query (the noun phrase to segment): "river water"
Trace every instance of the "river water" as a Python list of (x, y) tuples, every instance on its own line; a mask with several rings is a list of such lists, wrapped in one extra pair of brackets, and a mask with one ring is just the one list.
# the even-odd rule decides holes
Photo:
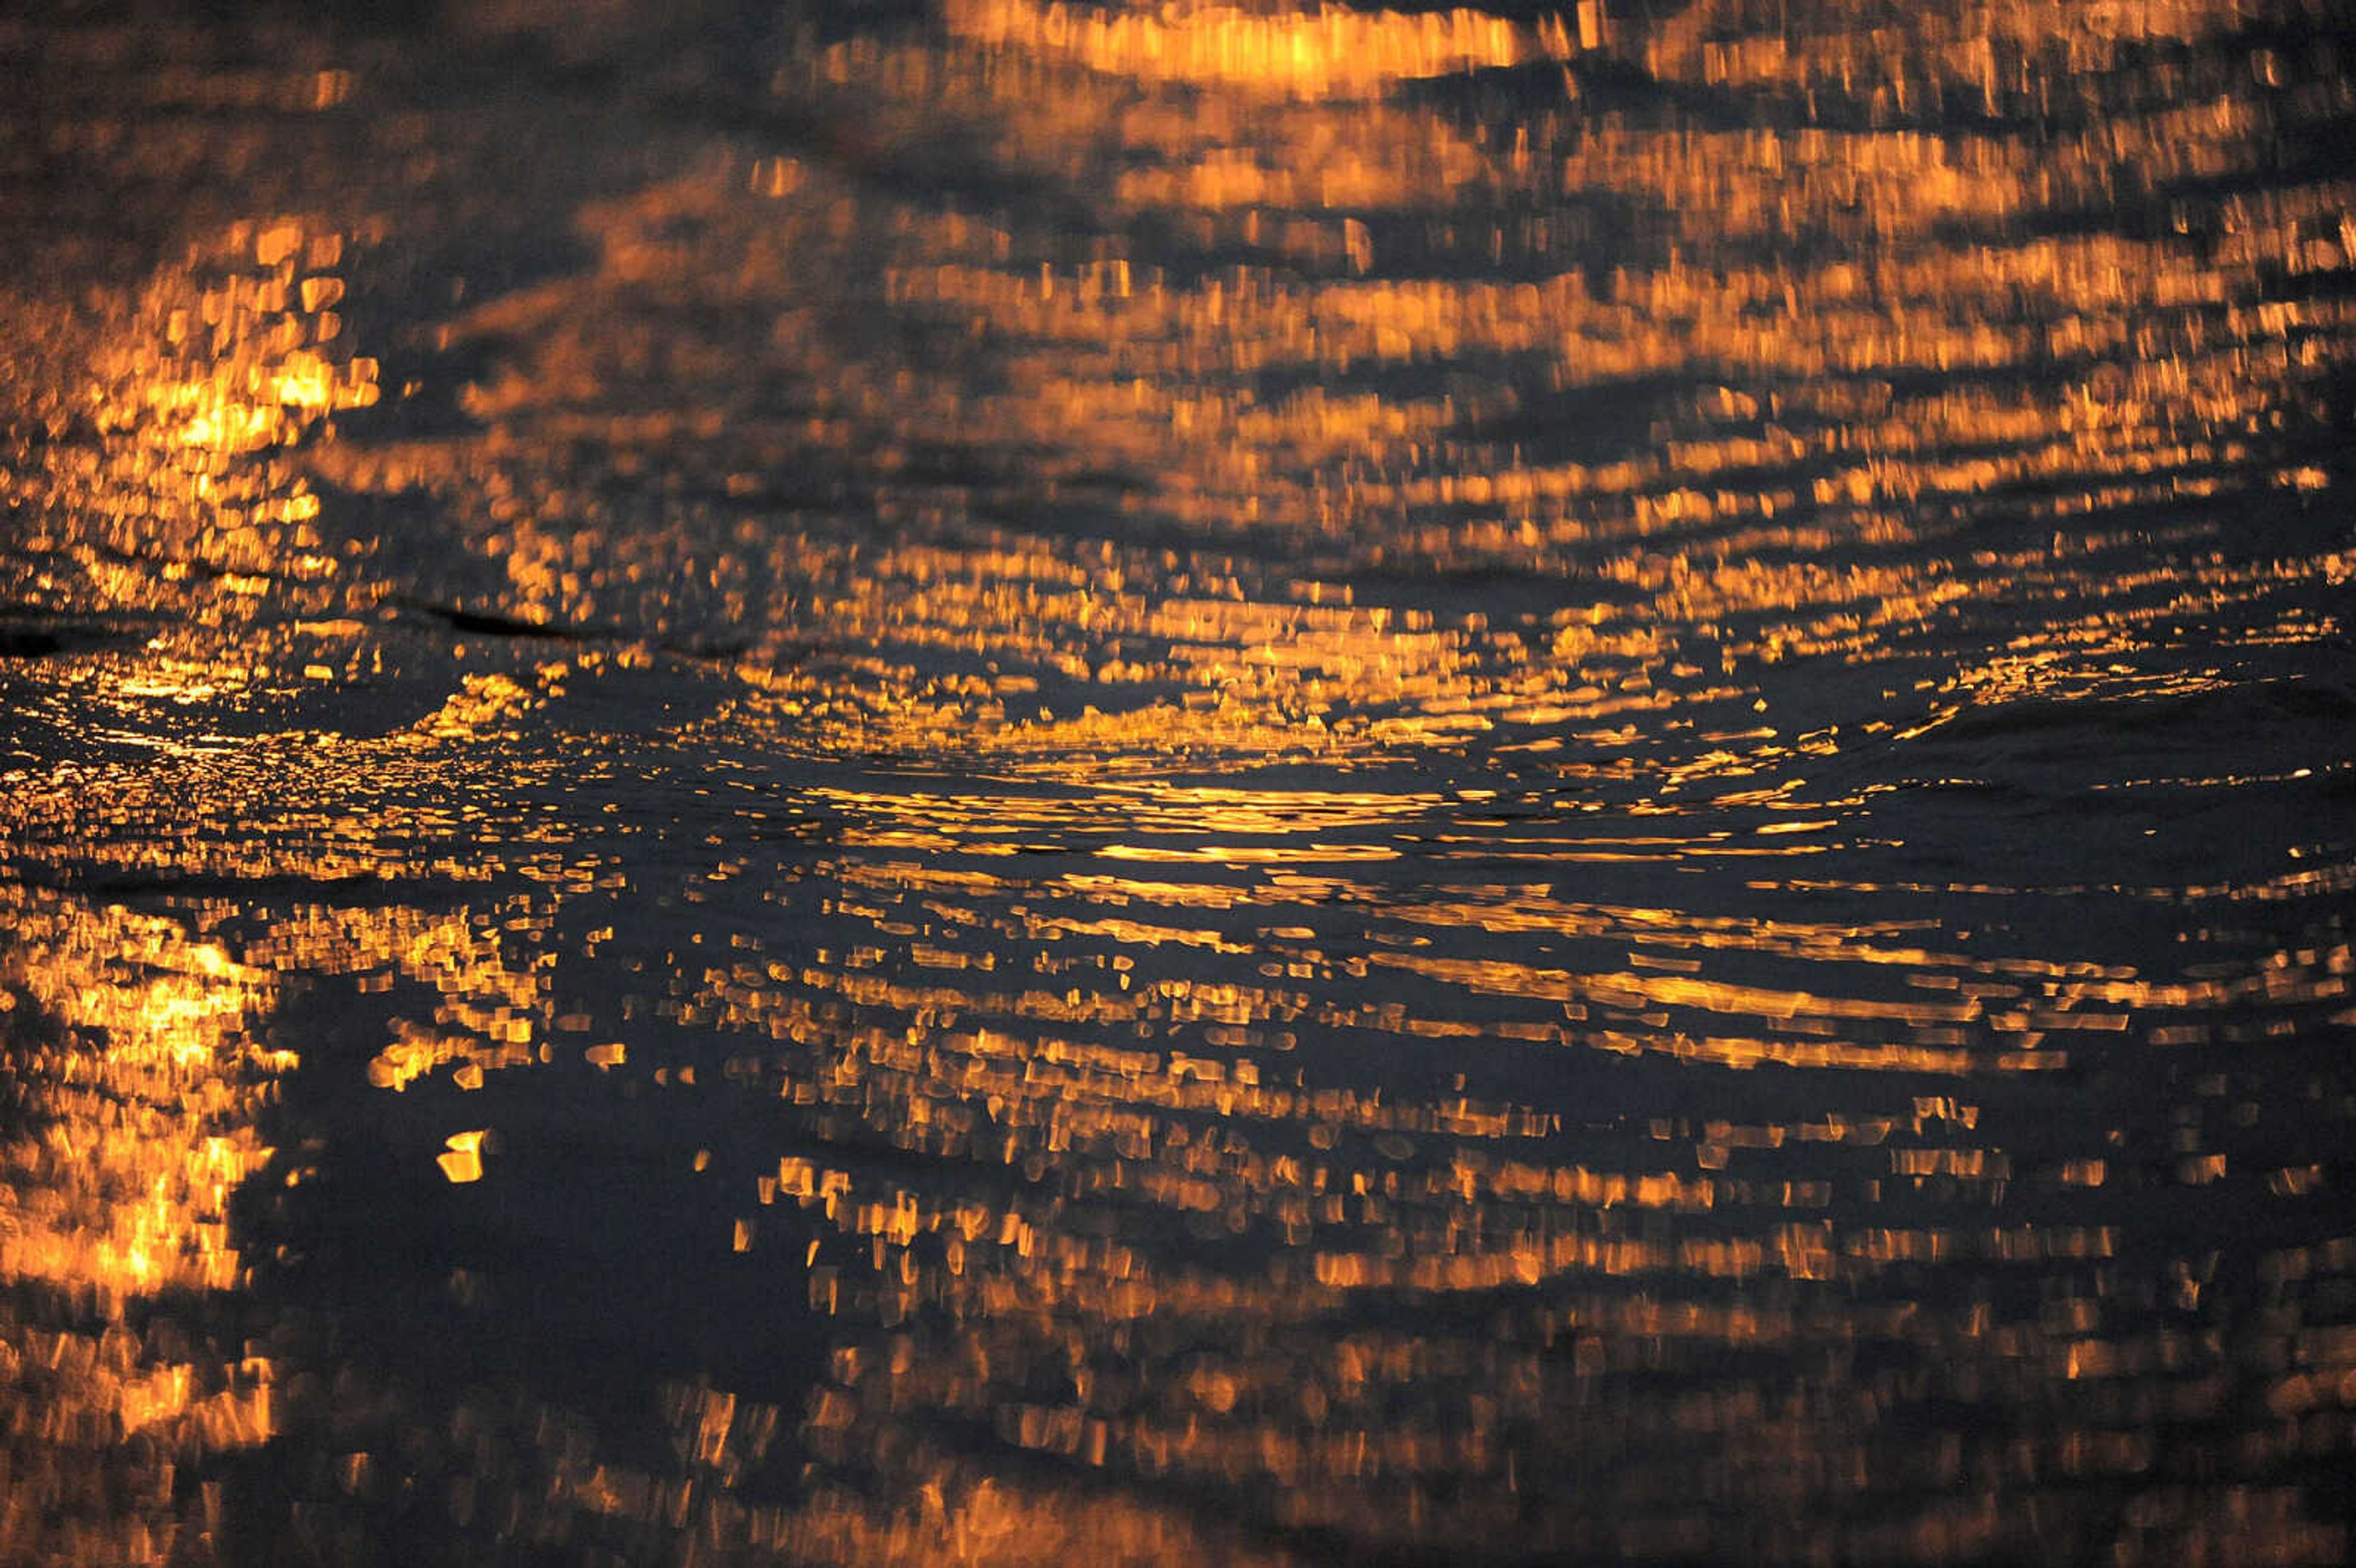
[(0, 35), (0, 1563), (111, 1564), (2340, 1563), (2356, 1523), (2356, 88), (2323, 0), (1577, 0), (1561, 12), (913, 0), (830, 5), (425, 1), (390, 8), (60, 4)]

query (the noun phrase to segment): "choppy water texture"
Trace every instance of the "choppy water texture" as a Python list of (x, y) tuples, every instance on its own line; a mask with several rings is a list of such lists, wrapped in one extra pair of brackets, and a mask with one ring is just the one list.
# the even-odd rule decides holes
[(15, 1563), (2340, 1563), (2356, 1453), (2354, 527), (2356, 112), (2337, 8), (2291, 0), (1584, 0), (1558, 13), (927, 0), (817, 7), (500, 2), (401, 8), (60, 5), (0, 36), (0, 1561)]

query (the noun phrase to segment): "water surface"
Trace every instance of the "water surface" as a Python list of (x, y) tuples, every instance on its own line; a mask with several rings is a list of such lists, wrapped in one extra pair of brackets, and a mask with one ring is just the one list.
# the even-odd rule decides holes
[(0, 1562), (89, 1563), (2340, 1563), (2356, 1430), (2356, 539), (2348, 506), (2356, 337), (2356, 120), (2343, 39), (2322, 4), (1588, 0), (1559, 12), (950, 1), (815, 7), (500, 4), (439, 9), (70, 5), (0, 30)]

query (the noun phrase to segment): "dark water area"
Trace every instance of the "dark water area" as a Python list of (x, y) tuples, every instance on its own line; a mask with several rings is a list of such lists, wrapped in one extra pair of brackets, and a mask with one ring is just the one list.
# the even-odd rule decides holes
[(406, 6), (58, 4), (0, 14), (0, 1564), (2340, 1563), (2356, 1528), (2356, 43), (2322, 0), (1578, 0), (1559, 11), (926, 0), (862, 5), (418, 1)]

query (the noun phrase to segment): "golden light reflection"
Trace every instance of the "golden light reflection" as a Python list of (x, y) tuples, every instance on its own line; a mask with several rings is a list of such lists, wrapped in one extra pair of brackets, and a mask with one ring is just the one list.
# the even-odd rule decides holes
[(0, 1512), (0, 1552), (25, 1562), (164, 1562), (177, 1532), (203, 1528), (172, 1484), (176, 1466), (263, 1442), (273, 1434), (272, 1363), (260, 1356), (223, 1360), (193, 1348), (169, 1322), (151, 1322), (147, 1303), (237, 1290), (246, 1267), (228, 1232), (230, 1195), (272, 1157), (255, 1128), (260, 1112), (294, 1058), (263, 1043), (260, 1029), (274, 1000), (274, 978), (170, 920), (25, 894), (5, 894), (8, 938), (0, 951), (0, 1030), (5, 1030), (11, 1129), (0, 1153), (8, 1179), (0, 1195), (0, 1380), (17, 1415), (5, 1427), (10, 1505)]
[(1016, 47), (1070, 59), (1090, 69), (1141, 81), (1211, 82), (1307, 96), (1366, 93), (1400, 80), (1516, 65), (1534, 59), (1560, 58), (1572, 48), (1559, 17), (1529, 28), (1478, 10), (1365, 13), (1336, 5), (1302, 12), (1258, 12), (1223, 5), (1167, 5), (1155, 14), (1031, 0), (949, 0), (944, 16), (952, 35), (986, 47)]
[[(1225, 265), (1185, 283), (1131, 257), (1033, 263), (998, 218), (885, 205), (826, 165), (799, 160), (775, 197), (746, 196), (742, 168), (715, 167), (586, 214), (597, 271), (482, 307), (458, 333), (530, 344), (472, 396), (494, 433), (442, 446), (324, 449), (314, 461), (344, 485), (470, 490), (478, 469), (520, 485), (535, 445), (590, 438), (634, 467), (684, 435), (713, 453), (712, 496), (760, 498), (759, 472), (862, 450), (891, 475), (948, 435), (972, 472), (947, 487), (897, 482), (875, 501), (921, 534), (991, 499), (993, 450), (1038, 453), (1032, 478), (1104, 503), (1114, 517), (1326, 544), (1324, 571), (1280, 584), (1207, 554), (1176, 561), (1106, 539), (1097, 554), (1001, 528), (989, 549), (911, 543), (860, 555), (821, 535), (694, 520), (642, 539), (509, 507), (482, 537), (532, 617), (561, 627), (683, 614), (768, 629), (738, 670), (777, 694), (776, 718), (845, 752), (982, 750), (1021, 765), (1107, 770), (1164, 752), (1323, 759), (1560, 741), (1566, 727), (1744, 699), (1737, 672), (1830, 656), (1854, 666), (1901, 661), (1915, 640), (1997, 612), (2050, 567), (2040, 552), (1947, 552), (1936, 542), (1996, 514), (2052, 520), (2246, 491), (2250, 432), (2289, 409), (2350, 323), (2328, 297), (2267, 298), (2277, 268), (2344, 272), (2344, 180), (2236, 196), (2225, 231), (2195, 262), (2179, 239), (2020, 232), (2029, 207), (2070, 200), (2055, 178), (2167, 153), (2210, 179), (2249, 169), (2252, 104), (2229, 96), (2214, 114), (2153, 123), (2100, 150), (1894, 131), (1698, 133), (1613, 117), (1537, 149), (1482, 147), (1425, 116), (1458, 162), (1549, 165), (1558, 193), (1650, 204), (1795, 247), (1815, 235), (1878, 248), (1815, 267), (1732, 256), (1707, 268), (1635, 250), (1612, 271), (1539, 265), (1531, 278), (1365, 277), (1352, 220), (1333, 225), (1325, 261)], [(1367, 209), (1390, 198), (1269, 184), (1331, 160), (1250, 144), (1250, 119), (1201, 136), (1027, 77), (1001, 85), (1031, 115), (1077, 114), (1090, 136), (1168, 138), (1168, 163), (1124, 173), (1139, 201), (1207, 208)], [(2196, 538), (2156, 573), (2087, 571), (2136, 539), (2098, 529), (2073, 547), (2046, 635), (2137, 648), (2196, 593), (2211, 614), (2316, 581), (2315, 563), (2203, 563)], [(722, 375), (740, 344), (700, 337), (701, 318), (763, 310), (808, 406), (750, 420), (693, 406), (604, 408), (629, 387), (587, 327), (622, 315), (660, 332), (668, 389)], [(875, 269), (885, 309), (990, 343), (1018, 368), (982, 388), (830, 336), (826, 256), (866, 231), (889, 236)], [(1422, 568), (1523, 570), (1592, 587), (1547, 626), (1436, 623), (1386, 632), (1354, 575)], [(1667, 374), (1700, 378), (1701, 394), (1655, 411), (1655, 440), (1585, 459), (1481, 436), (1539, 407)], [(1526, 360), (1509, 386), (1440, 395), (1349, 390), (1355, 377), (1492, 356)], [(930, 97), (971, 63), (937, 56), (907, 90)], [(1258, 389), (1277, 375), (1310, 384), (1274, 399)]]
[[(453, 1550), (838, 1563), (1332, 1559), (2339, 1562), (2349, 1532), (2323, 1481), (2356, 1445), (2356, 1243), (2344, 1234), (2351, 1008), (2343, 432), (2356, 182), (2297, 148), (2340, 145), (2356, 100), (2310, 6), (2252, 26), (2226, 1), (1935, 9), (1870, 0), (1567, 5), (1559, 15), (949, 0), (935, 26), (844, 25), (702, 94), (693, 64), (613, 62), (613, 126), (537, 121), (531, 48), (477, 127), (415, 104), (370, 132), (369, 226), (283, 216), (230, 226), (95, 314), (94, 345), (36, 336), (0, 409), (0, 490), (32, 542), (1, 549), (0, 677), (8, 1067), (30, 1108), (0, 1230), (0, 1380), (47, 1412), (5, 1450), (49, 1511), (0, 1511), (0, 1552), (110, 1560), (167, 1560), (219, 1508), (170, 1466), (283, 1436), (321, 1541), (446, 1520)], [(294, 992), (327, 996), (337, 1038), (302, 1071), (391, 1154), (435, 1274), (433, 1333), (485, 1357), (594, 1342), (606, 1431), (540, 1361), (449, 1378), (305, 1367), (322, 1437), (276, 1423), (277, 1366), (146, 1334), (134, 1304), (240, 1286), (228, 1197), (268, 1167), (256, 1120), (293, 1062), (260, 1029)], [(553, 55), (670, 35), (605, 4)], [(395, 322), (403, 385), (350, 342), (344, 314)], [(577, 1273), (604, 1288), (594, 1331), (549, 1305)], [(305, 70), (321, 108), (402, 87)], [(662, 1232), (609, 1241), (644, 1189)], [(523, 3), (480, 26), (551, 33)], [(484, 188), (525, 208), (480, 227)]]

